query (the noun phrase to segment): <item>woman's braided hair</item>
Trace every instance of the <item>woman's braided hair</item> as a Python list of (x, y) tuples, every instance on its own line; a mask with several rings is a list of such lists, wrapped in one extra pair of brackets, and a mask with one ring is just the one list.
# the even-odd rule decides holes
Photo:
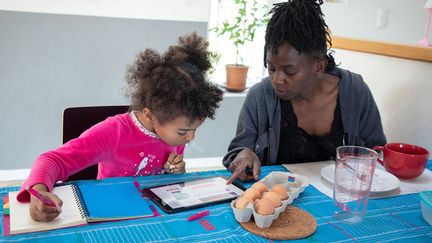
[(320, 6), (324, 2), (321, 0), (289, 0), (286, 2), (274, 4), (274, 6), (268, 14), (273, 14), (267, 26), (265, 37), (264, 56), (264, 64), (267, 68), (267, 53), (269, 50), (275, 55), (280, 45), (287, 42), (297, 50), (300, 54), (303, 53), (315, 58), (325, 58), (327, 62), (326, 71), (333, 71), (336, 66), (332, 51), (329, 50), (332, 46), (330, 33), (324, 19)]
[(197, 119), (214, 118), (215, 112), (222, 98), (222, 91), (215, 85), (206, 80), (206, 72), (211, 67), (211, 63), (209, 59), (208, 42), (195, 33), (180, 37), (177, 45), (170, 46), (166, 53), (160, 54), (152, 49), (146, 49), (138, 55), (135, 63), (128, 68), (126, 76), (128, 86), (127, 93), (131, 98), (130, 110), (140, 110), (147, 108), (158, 118), (159, 122), (163, 123), (174, 119), (180, 116), (185, 116), (191, 119), (191, 122)]

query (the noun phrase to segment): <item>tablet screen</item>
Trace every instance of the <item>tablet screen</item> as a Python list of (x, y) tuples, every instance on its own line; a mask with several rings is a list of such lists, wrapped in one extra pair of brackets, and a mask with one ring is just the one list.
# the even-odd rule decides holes
[(227, 180), (222, 177), (212, 177), (210, 178), (202, 179), (160, 186), (150, 188), (146, 188), (142, 191), (149, 196), (149, 198), (156, 202), (165, 212), (176, 212), (218, 203), (229, 201), (237, 197), (243, 193), (244, 189), (242, 186), (235, 184), (226, 185)]

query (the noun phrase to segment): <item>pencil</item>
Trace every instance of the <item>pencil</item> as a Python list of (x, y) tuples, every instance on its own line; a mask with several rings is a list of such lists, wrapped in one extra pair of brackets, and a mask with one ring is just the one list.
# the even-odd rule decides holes
[(28, 186), (27, 185), (26, 189), (28, 192), (37, 198), (41, 201), (42, 201), (44, 205), (50, 206), (53, 207), (58, 207), (52, 201), (41, 194), (39, 192)]
[(202, 211), (191, 216), (186, 220), (191, 221), (198, 219), (209, 215), (210, 213), (210, 212), (207, 208), (207, 210)]

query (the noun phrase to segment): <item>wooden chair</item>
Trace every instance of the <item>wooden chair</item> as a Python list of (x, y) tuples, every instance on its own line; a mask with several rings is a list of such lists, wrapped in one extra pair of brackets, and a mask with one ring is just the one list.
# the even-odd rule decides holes
[[(63, 143), (65, 143), (72, 139), (79, 137), (79, 135), (92, 126), (104, 120), (108, 117), (127, 112), (129, 107), (127, 106), (119, 105), (117, 106), (102, 106), (80, 107), (70, 107), (65, 109), (63, 113)], [(98, 170), (97, 164), (86, 168), (70, 176), (66, 181), (83, 180), (92, 179), (96, 179)]]

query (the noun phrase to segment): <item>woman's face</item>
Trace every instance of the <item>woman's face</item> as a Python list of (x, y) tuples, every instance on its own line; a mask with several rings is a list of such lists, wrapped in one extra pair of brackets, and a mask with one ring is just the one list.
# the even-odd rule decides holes
[(153, 126), (155, 133), (166, 143), (172, 146), (176, 146), (185, 144), (191, 141), (195, 137), (195, 133), (197, 129), (204, 121), (204, 119), (194, 120), (196, 121), (191, 122), (190, 119), (184, 116), (180, 116), (173, 120), (166, 122), (162, 124), (155, 120)]
[(277, 54), (272, 54), (271, 49), (267, 53), (267, 61), (269, 76), (276, 94), (281, 99), (286, 100), (290, 100), (297, 97), (308, 96), (313, 90), (317, 79), (317, 75), (320, 70), (319, 62), (306, 55), (300, 53), (293, 47), (287, 43), (283, 43), (278, 49)]

